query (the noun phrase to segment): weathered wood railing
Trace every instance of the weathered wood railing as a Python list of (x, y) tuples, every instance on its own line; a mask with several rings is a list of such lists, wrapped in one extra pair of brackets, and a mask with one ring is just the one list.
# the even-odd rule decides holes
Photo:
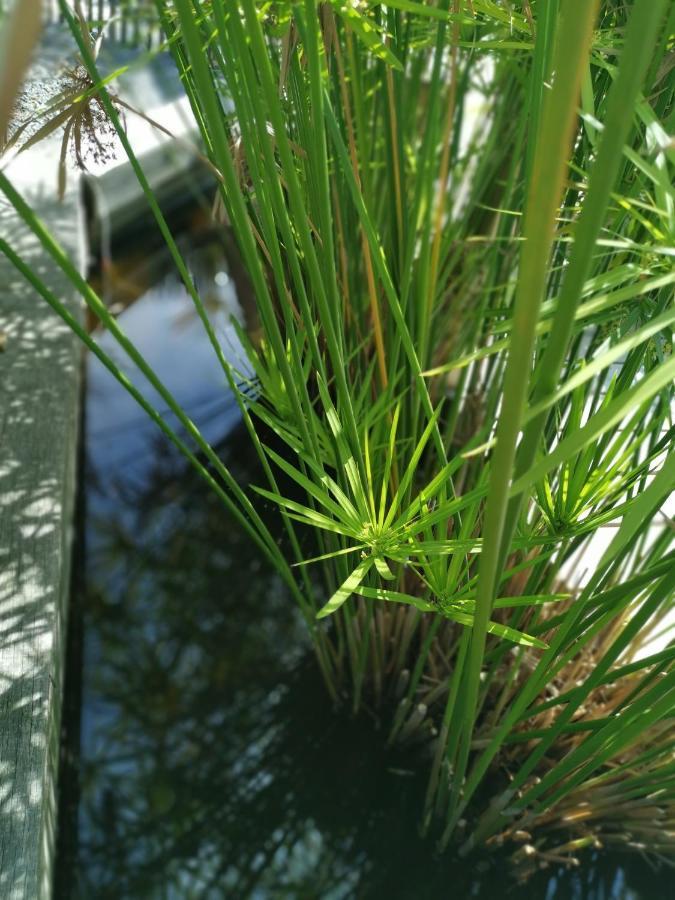
[[(79, 399), (80, 348), (72, 332), (51, 312), (9, 260), (0, 253), (0, 328), (4, 348), (0, 356), (0, 897), (4, 900), (46, 900), (50, 897), (56, 825), (56, 796), (64, 643), (66, 625)], [(59, 203), (51, 184), (58, 157), (58, 141), (46, 141), (31, 156), (21, 155), (4, 170), (12, 183), (32, 205), (39, 205), (41, 216), (72, 260), (80, 264), (80, 215), (74, 183)], [(37, 272), (76, 316), (80, 308), (72, 288), (36, 238), (0, 194), (0, 235), (9, 242), (27, 266)]]

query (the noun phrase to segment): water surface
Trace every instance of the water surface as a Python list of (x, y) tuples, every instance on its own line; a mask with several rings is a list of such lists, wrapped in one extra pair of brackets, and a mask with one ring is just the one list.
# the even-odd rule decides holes
[[(82, 624), (81, 671), (70, 676), (58, 896), (66, 898), (238, 898), (305, 900), (406, 900), (515, 897), (525, 900), (664, 900), (675, 895), (669, 878), (632, 859), (621, 865), (611, 858), (577, 872), (546, 872), (523, 887), (510, 879), (504, 862), (490, 855), (465, 861), (435, 857), (433, 844), (416, 833), (425, 775), (410, 752), (383, 750), (384, 734), (367, 715), (355, 720), (331, 708), (291, 598), (217, 500), (95, 360), (89, 360), (85, 434), (86, 468), (80, 566), (81, 580), (73, 613), (73, 635)], [(261, 480), (235, 405), (183, 292), (170, 279), (122, 314), (124, 327), (168, 383), (243, 485)], [(238, 353), (225, 289), (216, 328), (230, 354)]]

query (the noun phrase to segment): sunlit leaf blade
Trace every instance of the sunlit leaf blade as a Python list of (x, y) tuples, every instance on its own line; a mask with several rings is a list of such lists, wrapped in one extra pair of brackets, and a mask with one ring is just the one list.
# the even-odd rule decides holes
[(346, 602), (363, 580), (372, 566), (374, 561), (372, 557), (368, 556), (362, 560), (359, 564), (340, 586), (330, 599), (320, 610), (317, 614), (317, 618), (321, 619), (334, 613)]

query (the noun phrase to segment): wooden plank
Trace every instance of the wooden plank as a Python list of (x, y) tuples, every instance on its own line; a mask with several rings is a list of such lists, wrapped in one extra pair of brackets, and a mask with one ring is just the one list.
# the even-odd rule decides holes
[[(4, 348), (0, 355), (0, 898), (49, 898), (56, 826), (56, 784), (75, 469), (81, 354), (77, 340), (6, 259), (0, 256), (0, 332), (4, 333)], [(55, 197), (57, 146), (53, 141), (17, 158), (6, 171), (10, 179), (31, 203), (71, 256), (79, 260), (79, 216), (75, 178), (63, 203)], [(0, 195), (0, 233), (73, 310), (80, 309), (65, 279)]]

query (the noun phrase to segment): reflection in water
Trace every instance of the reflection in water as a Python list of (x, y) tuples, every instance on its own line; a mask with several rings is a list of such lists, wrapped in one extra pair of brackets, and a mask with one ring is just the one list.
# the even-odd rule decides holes
[[(90, 362), (86, 436), (88, 458), (81, 734), (79, 768), (76, 863), (63, 898), (326, 898), (521, 898), (665, 898), (664, 885), (629, 888), (634, 876), (621, 870), (547, 874), (525, 886), (510, 885), (499, 862), (435, 860), (431, 843), (420, 841), (416, 830), (423, 787), (414, 758), (383, 751), (383, 736), (366, 717), (355, 721), (332, 711), (291, 599), (212, 496), (95, 362)], [(165, 286), (126, 312), (123, 323), (212, 440), (221, 435), (221, 453), (242, 484), (259, 479), (246, 437), (237, 426), (236, 412), (197, 327), (185, 316), (186, 300), (178, 289)]]

